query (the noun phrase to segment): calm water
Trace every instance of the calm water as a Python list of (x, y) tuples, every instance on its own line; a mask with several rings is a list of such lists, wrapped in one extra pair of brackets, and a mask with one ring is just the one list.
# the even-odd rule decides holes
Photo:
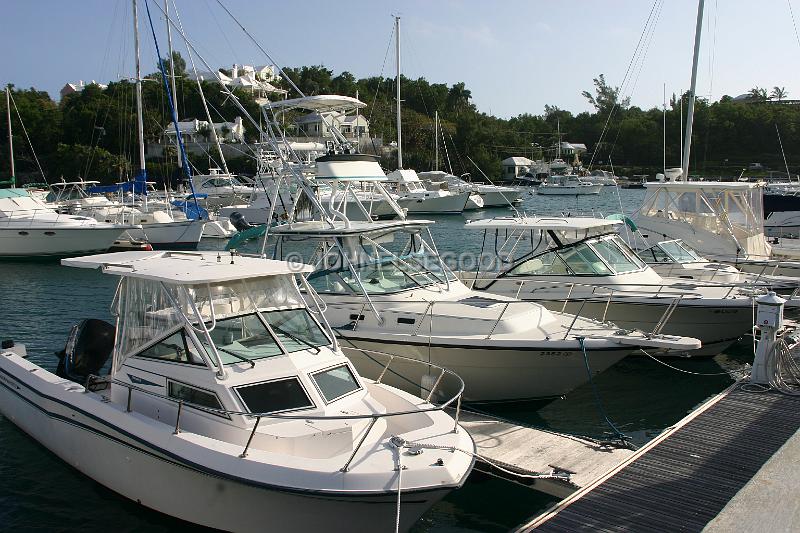
[[(14, 425), (0, 416), (0, 529), (79, 531), (93, 530), (144, 531), (169, 531), (198, 528), (151, 511), (126, 500), (74, 470), (17, 429)], [(116, 279), (93, 271), (36, 263), (0, 263), (0, 338), (11, 338), (26, 344), (32, 360), (52, 370), (55, 366), (54, 351), (62, 349), (69, 329), (78, 320), (89, 317), (110, 319), (109, 307)], [(595, 383), (609, 418), (638, 444), (644, 443), (710, 396), (732, 383), (728, 376), (697, 376), (676, 372), (644, 357), (626, 359), (599, 376)], [(504, 531), (529, 518), (553, 500), (534, 491), (475, 473), (461, 490), (452, 493), (423, 517), (414, 531)], [(497, 415), (560, 431), (600, 437), (609, 430), (598, 410), (591, 388), (585, 385), (564, 399), (545, 404), (531, 403), (492, 408)], [(641, 204), (645, 191), (619, 191), (606, 187), (599, 197), (546, 197), (526, 196), (522, 209), (531, 214), (579, 213), (593, 211), (604, 214), (620, 212), (620, 203), (626, 212)], [(433, 232), (440, 251), (478, 250), (482, 233), (463, 230), (463, 217), (436, 217)], [(713, 359), (671, 361), (685, 370), (707, 373), (735, 370), (752, 361), (752, 348), (746, 342)], [(467, 219), (509, 214), (506, 208), (469, 213)], [(217, 249), (225, 245), (220, 241), (203, 241), (202, 248)]]

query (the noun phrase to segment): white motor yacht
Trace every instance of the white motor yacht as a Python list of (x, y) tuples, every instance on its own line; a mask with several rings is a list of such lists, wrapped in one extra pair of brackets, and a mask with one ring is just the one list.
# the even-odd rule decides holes
[(190, 179), (192, 180), (195, 193), (208, 195), (205, 201), (209, 208), (213, 210), (223, 207), (239, 204), (244, 199), (249, 197), (252, 192), (252, 188), (242, 184), (238, 181), (234, 175), (222, 172), (220, 168), (210, 168), (208, 174), (202, 175), (192, 175)]
[(537, 194), (544, 195), (590, 195), (599, 194), (604, 185), (600, 183), (591, 183), (576, 175), (569, 174), (567, 175), (552, 175), (546, 178), (545, 182), (540, 185), (537, 189)]
[(393, 192), (399, 196), (397, 203), (410, 214), (459, 214), (463, 212), (470, 198), (471, 192), (453, 192), (441, 189), (433, 190), (427, 190), (414, 170), (406, 169), (398, 169), (387, 175), (387, 181), (394, 188)]
[(598, 183), (604, 186), (617, 186), (617, 177), (611, 172), (600, 169), (596, 169), (581, 177), (581, 180), (591, 183)]
[[(326, 314), (346, 352), (363, 372), (376, 367), (370, 353), (388, 353), (447, 366), (463, 378), (466, 385), (465, 399), (474, 402), (511, 401), (562, 396), (641, 347), (661, 352), (697, 349), (701, 343), (684, 337), (632, 334), (596, 321), (546, 309), (542, 305), (470, 290), (454, 276), (438, 255), (428, 229), (430, 221), (353, 222), (346, 220), (287, 223), (269, 230), (277, 239), (275, 251), (277, 257), (301, 256), (309, 259), (317, 269), (307, 278), (326, 305)], [(400, 361), (387, 379), (391, 383), (414, 392), (431, 388), (433, 381), (421, 368)]]
[[(469, 280), (476, 291), (511, 296), (527, 301), (538, 302), (552, 310), (563, 310), (614, 324), (624, 329), (646, 332), (660, 332), (698, 338), (704, 347), (687, 355), (715, 355), (753, 329), (753, 298), (767, 288), (661, 277), (640, 258), (615, 232), (621, 221), (607, 219), (550, 217), (505, 217), (472, 221), (466, 227), (485, 231), (484, 239), (499, 239), (496, 248), (500, 264), (494, 271), (461, 273), (462, 279)], [(798, 305), (796, 300), (786, 305)]]
[(427, 180), (433, 183), (442, 182), (446, 183), (449, 190), (455, 192), (469, 192), (473, 195), (478, 194), (483, 202), (481, 207), (487, 208), (496, 207), (507, 207), (515, 203), (519, 202), (522, 191), (517, 187), (496, 185), (492, 184), (467, 181), (461, 178), (443, 171), (430, 171), (428, 172), (417, 172), (418, 176), (423, 180)]
[[(474, 444), (468, 434), (443, 408), (458, 398), (436, 405), (375, 380), (362, 377), (340, 350), (319, 309), (308, 309), (298, 286), (309, 266), (212, 252), (127, 252), (65, 260), (64, 265), (96, 269), (121, 278), (112, 306), (117, 325), (91, 318), (73, 327), (55, 374), (34, 363), (19, 349), (3, 350), (0, 359), (0, 412), (45, 447), (89, 477), (136, 503), (189, 522), (226, 531), (262, 531), (270, 525), (290, 531), (370, 531), (408, 529), (431, 505), (464, 482), (473, 465)], [(461, 382), (439, 367), (425, 364), (426, 371)]]
[(91, 217), (78, 216), (58, 213), (53, 206), (44, 202), (41, 198), (30, 195), (27, 190), (18, 188), (0, 188), (0, 258), (61, 257), (108, 250), (120, 236), (127, 231), (138, 231), (139, 226), (132, 224), (123, 224), (99, 222)]

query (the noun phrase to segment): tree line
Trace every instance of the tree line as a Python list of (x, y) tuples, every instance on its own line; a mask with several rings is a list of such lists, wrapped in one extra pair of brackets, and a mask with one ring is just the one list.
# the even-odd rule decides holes
[[(403, 151), (405, 167), (428, 171), (434, 164), (434, 112), (440, 116), (440, 167), (457, 174), (470, 173), (479, 179), (481, 171), (493, 179), (501, 175), (501, 160), (510, 156), (524, 156), (534, 159), (553, 157), (558, 139), (587, 145), (582, 163), (608, 169), (613, 165), (616, 174), (655, 173), (663, 166), (680, 166), (683, 95), (673, 95), (666, 109), (641, 109), (622, 97), (618, 88), (609, 85), (601, 73), (594, 81), (594, 87), (582, 93), (594, 110), (575, 114), (548, 104), (542, 113), (526, 112), (506, 120), (478, 110), (465, 83), (432, 83), (425, 79), (400, 78), (403, 103)], [(17, 175), (31, 181), (39, 181), (39, 164), (49, 180), (84, 178), (109, 183), (127, 179), (138, 166), (134, 84), (126, 80), (110, 83), (105, 90), (93, 84), (56, 102), (44, 90), (12, 88), (12, 118)], [(756, 86), (744, 100), (724, 96), (714, 103), (700, 98), (696, 103), (690, 173), (735, 176), (750, 163), (758, 162), (768, 168), (784, 170), (784, 154), (790, 169), (800, 165), (800, 106), (787, 99), (786, 89), (776, 86), (771, 94)], [(362, 112), (370, 121), (370, 135), (382, 137), (384, 146), (395, 140), (395, 79), (377, 76), (358, 79), (347, 71), (336, 74), (325, 66), (303, 66), (283, 70), (306, 95), (323, 94), (356, 95), (369, 106)], [(143, 84), (145, 142), (157, 142), (171, 119), (160, 73), (155, 72)], [(196, 82), (185, 76), (185, 63), (176, 52), (176, 102), (181, 118), (206, 119)], [(228, 96), (213, 82), (203, 81), (202, 87), (215, 123), (242, 115)], [(149, 175), (166, 176), (175, 171), (174, 153), (147, 161)], [(9, 176), (8, 129), (0, 127), (0, 180)], [(251, 91), (235, 89), (234, 93), (256, 121), (260, 112)], [(253, 174), (256, 170), (253, 158), (242, 157), (227, 161), (233, 171)], [(201, 172), (216, 164), (206, 155), (192, 157), (192, 163)], [(396, 167), (396, 153), (385, 154), (381, 162), (389, 171)], [(247, 141), (258, 140), (257, 128), (245, 120)], [(273, 84), (291, 90), (285, 78)], [(5, 99), (0, 100), (0, 109), (5, 117)]]

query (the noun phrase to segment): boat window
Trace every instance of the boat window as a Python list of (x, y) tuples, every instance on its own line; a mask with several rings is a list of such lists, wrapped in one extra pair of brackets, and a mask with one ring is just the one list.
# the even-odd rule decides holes
[(611, 239), (603, 239), (592, 242), (591, 246), (597, 253), (601, 257), (612, 267), (615, 272), (620, 273), (624, 273), (638, 270), (644, 266), (640, 262), (635, 260), (624, 253), (622, 249)]
[(697, 262), (701, 259), (690, 249), (678, 241), (667, 241), (665, 242), (659, 243), (659, 246), (676, 261), (680, 263)]
[(644, 258), (646, 262), (651, 263), (670, 263), (674, 261), (659, 245), (655, 245), (639, 253)]
[(172, 381), (168, 381), (168, 393), (169, 397), (186, 402), (185, 403), (215, 409), (222, 409), (222, 406), (216, 394), (181, 383)]
[(247, 410), (253, 413), (269, 413), (310, 408), (314, 406), (297, 377), (237, 387), (235, 389), (242, 400)]
[(343, 365), (326, 370), (313, 374), (313, 378), (322, 395), (327, 402), (332, 402), (361, 388), (360, 387), (348, 365), (344, 364)]
[(162, 341), (144, 350), (136, 355), (139, 357), (151, 358), (175, 362), (194, 364), (203, 364), (203, 361), (194, 347), (193, 343), (188, 342), (182, 330), (168, 337)]
[(561, 256), (572, 271), (577, 275), (608, 275), (613, 273), (602, 261), (593, 250), (584, 243), (581, 243), (574, 246), (563, 249), (559, 252)]
[(278, 310), (266, 312), (262, 312), (262, 315), (287, 351), (291, 353), (313, 347), (326, 346), (332, 343), (312, 318), (306, 308), (295, 308), (297, 309)]
[(570, 275), (571, 273), (564, 262), (556, 252), (550, 251), (527, 260), (509, 270), (507, 275)]
[[(242, 359), (255, 360), (273, 356), (282, 355), (280, 347), (256, 314), (251, 314), (217, 321), (214, 329), (210, 331), (210, 335), (224, 364), (240, 363)], [(207, 344), (204, 338), (202, 343)]]

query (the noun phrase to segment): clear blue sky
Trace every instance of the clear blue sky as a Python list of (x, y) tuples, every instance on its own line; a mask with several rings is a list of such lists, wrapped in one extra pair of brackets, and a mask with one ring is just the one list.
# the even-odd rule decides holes
[[(504, 117), (526, 113), (541, 114), (546, 103), (576, 112), (589, 109), (580, 91), (592, 88), (592, 78), (603, 72), (610, 84), (621, 85), (654, 0), (467, 0), (349, 1), (305, 0), (299, 1), (223, 0), (282, 66), (323, 64), (337, 73), (346, 69), (358, 77), (380, 74), (392, 29), (392, 13), (402, 15), (403, 74), (449, 84), (464, 80), (480, 110)], [(54, 98), (66, 82), (80, 80), (113, 81), (132, 74), (130, 0), (51, 0), (5, 1), (0, 43), (0, 82), (47, 90)], [(722, 94), (738, 95), (755, 86), (785, 86), (790, 98), (800, 98), (800, 49), (790, 15), (789, 2), (800, 25), (800, 0), (707, 0), (697, 94), (718, 99)], [(631, 95), (632, 103), (646, 108), (661, 105), (664, 82), (668, 94), (688, 88), (697, 0), (664, 0), (643, 61), (638, 62), (624, 93)], [(213, 66), (269, 63), (213, 0), (176, 0), (188, 35)], [(142, 58), (145, 72), (154, 71), (156, 62), (148, 26), (142, 25)], [(394, 75), (393, 48), (384, 67), (384, 75)], [(185, 46), (175, 37), (176, 49), (185, 53)], [(142, 0), (141, 21), (146, 22)], [(165, 28), (160, 18), (156, 28)], [(159, 13), (151, 3), (154, 17)]]

